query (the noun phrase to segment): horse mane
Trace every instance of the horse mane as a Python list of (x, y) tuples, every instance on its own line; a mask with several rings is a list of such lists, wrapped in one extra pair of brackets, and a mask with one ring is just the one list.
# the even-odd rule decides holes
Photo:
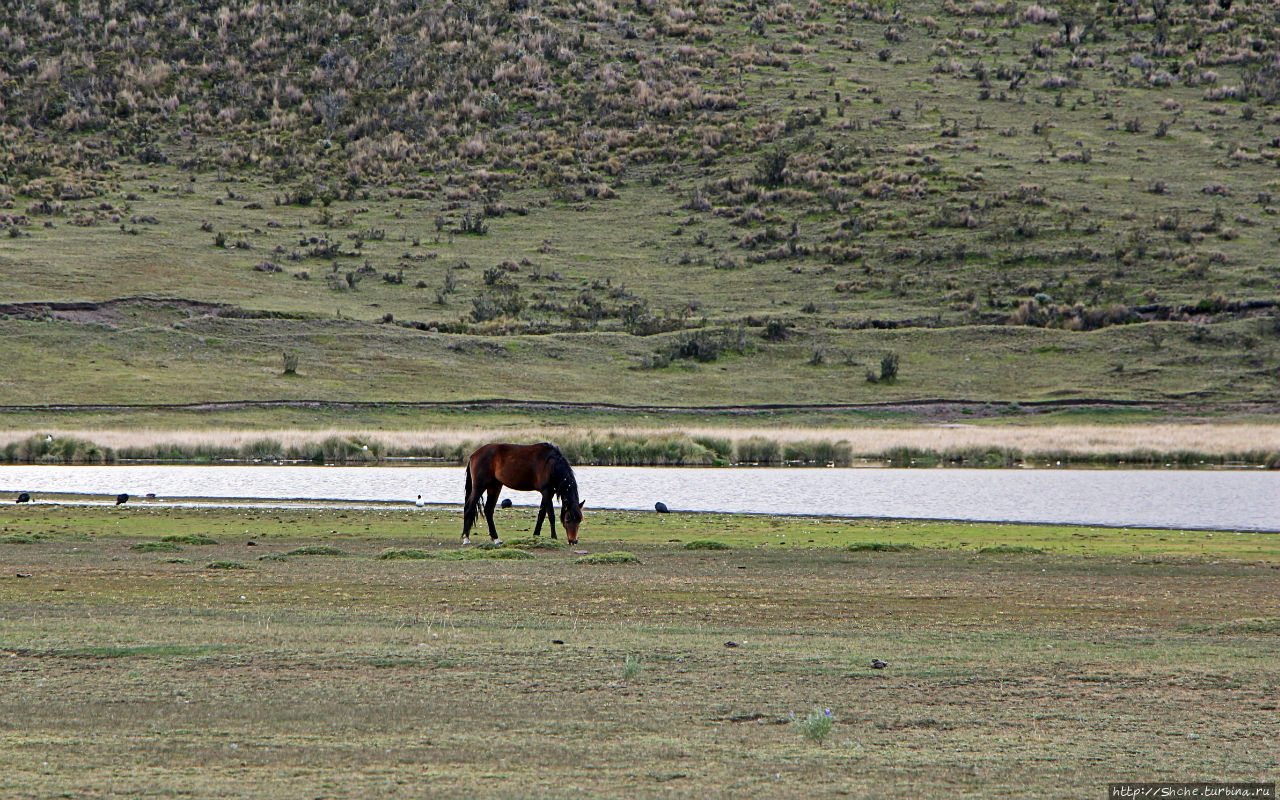
[(578, 504), (578, 489), (575, 474), (570, 464), (558, 447), (549, 443), (544, 443), (550, 450), (547, 457), (552, 469), (553, 490), (567, 507), (571, 504), (575, 509)]

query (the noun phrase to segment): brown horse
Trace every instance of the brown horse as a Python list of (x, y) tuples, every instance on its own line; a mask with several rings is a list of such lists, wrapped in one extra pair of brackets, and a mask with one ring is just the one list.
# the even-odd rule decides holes
[(479, 500), (482, 494), (489, 493), (483, 509), (491, 538), (495, 544), (501, 544), (494, 525), (493, 512), (503, 486), (520, 491), (538, 491), (543, 495), (534, 535), (539, 537), (544, 517), (550, 521), (552, 539), (556, 538), (553, 498), (557, 495), (561, 498), (561, 518), (569, 545), (576, 544), (584, 503), (579, 501), (576, 479), (569, 463), (557, 447), (548, 443), (525, 445), (490, 443), (479, 448), (468, 458), (462, 542), (465, 546), (470, 544), (469, 533), (476, 519)]

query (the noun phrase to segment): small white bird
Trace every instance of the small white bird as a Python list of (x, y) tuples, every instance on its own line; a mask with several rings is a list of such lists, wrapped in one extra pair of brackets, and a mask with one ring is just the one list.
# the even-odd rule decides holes
[(419, 494), (414, 504), (418, 507), (422, 507), (426, 505), (421, 495)]

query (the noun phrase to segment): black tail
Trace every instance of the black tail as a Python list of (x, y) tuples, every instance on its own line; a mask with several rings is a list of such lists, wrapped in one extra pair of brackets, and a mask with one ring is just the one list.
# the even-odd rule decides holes
[(472, 527), (475, 521), (477, 510), (477, 504), (473, 501), (472, 496), (473, 483), (469, 463), (466, 468), (466, 474), (464, 504), (463, 539), (467, 538)]

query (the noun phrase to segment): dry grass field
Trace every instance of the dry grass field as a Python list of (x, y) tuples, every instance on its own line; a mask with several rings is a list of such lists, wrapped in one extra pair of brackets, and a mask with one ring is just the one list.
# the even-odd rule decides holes
[[(457, 510), (259, 512), (5, 507), (0, 513), (0, 748), (6, 764), (0, 790), (5, 797), (609, 797), (836, 796), (1099, 797), (1116, 780), (1274, 780), (1280, 615), (1280, 549), (1273, 535), (695, 515), (593, 514), (583, 527), (583, 550), (632, 552), (639, 564), (584, 564), (564, 549), (530, 549), (528, 559), (390, 560), (377, 558), (390, 548), (453, 552)], [(801, 724), (830, 709), (830, 731)], [(697, 540), (719, 541), (730, 549), (685, 549)]]

